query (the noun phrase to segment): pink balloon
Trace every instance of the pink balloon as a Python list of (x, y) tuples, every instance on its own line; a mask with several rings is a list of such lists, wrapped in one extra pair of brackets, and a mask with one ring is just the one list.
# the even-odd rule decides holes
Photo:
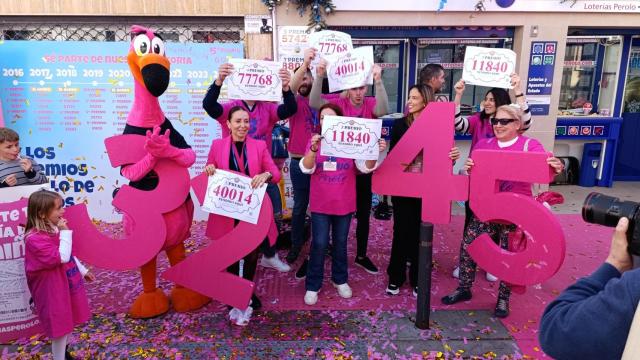
[[(218, 238), (212, 241), (210, 245), (187, 258), (183, 261), (167, 270), (162, 275), (165, 279), (169, 280), (226, 304), (243, 309), (247, 307), (253, 291), (254, 283), (226, 271), (227, 267), (231, 265), (256, 249), (268, 234), (273, 244), (278, 235), (273, 226), (273, 208), (269, 197), (265, 195), (257, 224), (253, 224), (242, 221), (235, 227)], [(208, 178), (206, 174), (202, 174), (192, 179), (192, 186), (199, 202), (203, 203), (206, 192)], [(233, 225), (233, 219), (219, 217), (230, 220)]]
[(541, 283), (555, 274), (564, 261), (566, 244), (563, 231), (557, 219), (549, 210), (529, 196), (508, 192), (497, 192), (496, 180), (507, 180), (536, 183), (550, 183), (555, 175), (546, 161), (548, 154), (544, 153), (513, 152), (489, 150), (476, 150), (473, 154), (474, 165), (471, 173), (470, 194), (470, 207), (480, 221), (496, 221), (516, 224), (529, 233), (530, 237), (527, 242), (525, 250), (517, 253), (506, 251), (495, 244), (487, 234), (480, 235), (468, 248), (470, 254), (480, 267), (507, 282), (518, 285), (529, 285)]
[[(163, 247), (166, 237), (166, 227), (162, 214), (174, 210), (184, 202), (189, 192), (189, 176), (188, 169), (178, 165), (173, 161), (161, 158), (153, 169), (158, 175), (158, 185), (154, 190), (148, 191), (139, 190), (124, 184), (113, 201), (113, 206), (128, 214), (134, 220), (133, 232), (124, 239), (114, 239), (99, 232), (89, 217), (85, 204), (75, 205), (67, 208), (65, 214), (70, 228), (74, 230), (73, 252), (82, 260), (99, 267), (108, 269), (125, 270), (138, 268), (153, 258)], [(137, 135), (120, 135), (105, 139), (105, 143), (112, 166), (116, 167), (134, 163), (143, 158), (147, 153), (144, 149), (145, 137)]]
[[(468, 199), (468, 176), (452, 175), (453, 162), (447, 156), (454, 144), (454, 123), (455, 107), (453, 103), (441, 102), (431, 102), (422, 112), (419, 118), (415, 120), (409, 129), (395, 146), (374, 174), (372, 188), (375, 193), (407, 197), (422, 198), (422, 220), (439, 224), (449, 223), (451, 219), (451, 201)], [(407, 165), (411, 163), (422, 150), (423, 154), (423, 173), (418, 173), (405, 172)]]

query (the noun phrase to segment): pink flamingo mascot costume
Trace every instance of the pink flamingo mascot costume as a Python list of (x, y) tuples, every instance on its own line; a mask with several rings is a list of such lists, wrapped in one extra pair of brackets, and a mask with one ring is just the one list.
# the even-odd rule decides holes
[[(160, 106), (158, 98), (168, 88), (170, 73), (170, 61), (165, 55), (164, 44), (161, 38), (149, 29), (135, 25), (131, 27), (132, 39), (127, 59), (135, 83), (135, 94), (133, 106), (128, 116), (124, 134), (133, 134), (146, 136), (145, 149), (147, 153), (139, 162), (121, 167), (121, 174), (130, 180), (130, 186), (143, 190), (152, 190), (158, 183), (158, 175), (152, 170), (159, 159), (169, 159), (186, 168), (190, 167), (195, 161), (195, 153), (165, 116)], [(174, 210), (162, 214), (167, 228), (167, 233), (163, 248), (172, 266), (185, 259), (185, 248), (183, 242), (189, 237), (194, 208), (191, 198), (188, 195), (184, 202)], [(169, 308), (169, 300), (162, 290), (156, 286), (156, 256), (140, 268), (143, 285), (143, 291), (134, 302), (129, 313), (133, 318), (151, 318), (167, 312)], [(210, 299), (189, 289), (176, 285), (171, 292), (171, 301), (175, 311), (184, 312), (203, 307)], [(130, 234), (134, 221), (125, 215), (124, 220), (125, 231)]]

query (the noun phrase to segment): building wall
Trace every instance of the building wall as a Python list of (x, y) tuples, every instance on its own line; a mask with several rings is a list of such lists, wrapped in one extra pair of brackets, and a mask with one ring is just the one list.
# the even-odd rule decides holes
[[(156, 17), (160, 16), (173, 17), (241, 17), (248, 14), (257, 15), (264, 15), (269, 14), (267, 7), (259, 0), (141, 0), (137, 1), (131, 0), (24, 0), (20, 1), (0, 1), (0, 13), (4, 16), (109, 16)], [(245, 34), (245, 52), (248, 58), (262, 59), (272, 56), (272, 37), (268, 34)]]
[[(526, 87), (530, 55), (531, 41), (558, 41), (557, 59), (564, 59), (566, 37), (569, 27), (586, 27), (613, 26), (623, 28), (631, 28), (640, 26), (638, 14), (629, 14), (555, 13), (467, 12), (419, 12), (341, 11), (338, 7), (335, 12), (327, 17), (326, 21), (329, 26), (474, 26), (496, 26), (515, 27), (513, 49), (518, 55), (517, 70)], [(563, 68), (563, 61), (556, 61), (549, 116), (534, 116), (534, 123), (528, 135), (539, 139), (547, 149), (554, 149), (556, 119), (557, 117), (555, 110), (558, 106)], [(308, 25), (308, 14), (300, 17), (295, 9), (284, 5), (277, 8), (277, 25)], [(538, 25), (538, 35), (531, 38), (531, 28)]]

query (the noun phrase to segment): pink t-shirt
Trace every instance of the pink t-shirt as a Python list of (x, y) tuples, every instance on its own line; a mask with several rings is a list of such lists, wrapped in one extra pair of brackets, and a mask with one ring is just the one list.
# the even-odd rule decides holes
[(230, 134), (227, 124), (228, 114), (230, 109), (236, 106), (241, 106), (249, 113), (250, 121), (250, 129), (248, 135), (254, 139), (266, 141), (267, 145), (267, 150), (271, 155), (272, 143), (272, 134), (274, 125), (280, 120), (277, 111), (279, 104), (261, 101), (256, 102), (252, 111), (247, 108), (242, 100), (233, 100), (222, 105), (223, 111), (222, 115), (217, 118), (222, 130), (222, 139)]
[[(544, 148), (538, 140), (524, 136), (519, 136), (516, 142), (510, 146), (502, 148), (499, 147), (498, 142), (496, 138), (482, 139), (476, 144), (475, 150), (485, 149), (488, 150), (515, 151), (524, 151), (525, 144), (528, 139), (527, 152), (545, 152)], [(532, 196), (531, 183), (511, 181), (498, 181), (499, 192), (512, 192), (528, 196)], [(471, 157), (473, 159), (473, 153)]]
[(468, 133), (472, 135), (471, 145), (470, 152), (472, 151), (480, 140), (494, 137), (493, 129), (489, 119), (487, 119), (483, 122), (481, 119), (480, 112), (474, 114), (468, 118), (469, 126)]
[[(320, 145), (316, 158), (316, 167), (314, 172), (311, 176), (310, 189), (310, 208), (311, 212), (333, 215), (344, 215), (355, 212), (356, 208), (356, 176), (358, 172), (354, 160), (334, 157), (330, 158), (320, 154)], [(325, 161), (336, 161), (336, 171), (325, 171), (323, 167)], [(310, 149), (310, 141), (305, 149)]]
[(332, 99), (328, 101), (335, 104), (341, 108), (343, 112), (343, 116), (349, 117), (353, 117), (373, 119), (377, 117), (374, 114), (374, 110), (377, 103), (375, 97), (365, 97), (363, 104), (359, 107), (355, 107), (348, 98), (342, 98)]
[[(305, 153), (306, 147), (312, 135), (320, 132), (320, 128), (317, 110), (309, 106), (309, 98), (299, 95), (296, 96), (297, 108), (297, 112), (289, 118), (290, 136), (288, 144), (288, 150), (290, 153), (302, 155)], [(321, 95), (322, 99), (329, 101), (340, 98), (340, 94), (328, 94), (324, 95)]]

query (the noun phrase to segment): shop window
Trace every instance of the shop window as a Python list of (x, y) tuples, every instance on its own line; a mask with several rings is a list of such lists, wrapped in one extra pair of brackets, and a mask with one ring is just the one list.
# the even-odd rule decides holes
[[(463, 65), (466, 48), (468, 46), (475, 46), (493, 48), (512, 48), (512, 44), (511, 39), (418, 39), (418, 59), (416, 84), (419, 80), (419, 72), (422, 67), (430, 63), (434, 63), (442, 65), (445, 70), (445, 84), (440, 93), (436, 95), (439, 100), (448, 100), (453, 101), (455, 94), (453, 87), (457, 81), (462, 78)], [(481, 103), (484, 99), (485, 94), (491, 88), (479, 86), (467, 85), (461, 103), (461, 109), (462, 113), (468, 115), (475, 111), (479, 111)]]
[[(353, 39), (354, 47), (367, 46), (373, 46), (373, 50), (374, 62), (382, 68), (382, 79), (388, 96), (389, 106), (389, 112), (401, 112), (404, 104), (404, 100), (400, 98), (398, 86), (399, 79), (405, 76), (400, 73), (401, 69), (400, 64), (400, 48), (405, 43), (398, 40), (361, 40)], [(369, 86), (367, 93), (368, 96), (375, 96), (375, 86)]]
[[(627, 77), (625, 85), (624, 101), (623, 112), (630, 113), (640, 113), (640, 41), (637, 46), (636, 44), (631, 48), (628, 66)], [(638, 41), (638, 39), (634, 39), (634, 41)]]
[(611, 115), (614, 103), (620, 57), (621, 45), (620, 37), (614, 36), (587, 38), (567, 38), (559, 102), (560, 115), (585, 115), (583, 107), (586, 103), (592, 104), (592, 112), (597, 112), (602, 115)]

